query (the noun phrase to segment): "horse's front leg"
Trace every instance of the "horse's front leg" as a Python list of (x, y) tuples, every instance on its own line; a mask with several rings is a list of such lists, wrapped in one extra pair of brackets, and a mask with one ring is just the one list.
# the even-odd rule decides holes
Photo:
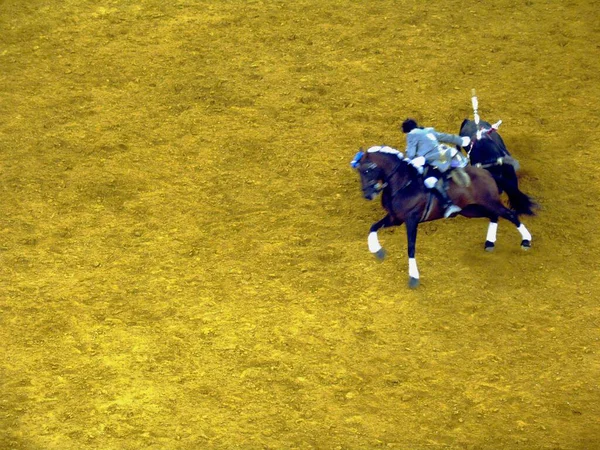
[(487, 232), (486, 241), (484, 247), (485, 251), (490, 252), (494, 250), (496, 240), (498, 224), (498, 216), (490, 217), (490, 221)]
[(383, 260), (386, 255), (386, 251), (382, 247), (379, 242), (377, 233), (379, 229), (396, 225), (400, 224), (392, 218), (390, 214), (388, 214), (382, 219), (371, 226), (368, 238), (368, 245), (370, 252), (374, 254), (378, 260)]
[(410, 218), (406, 221), (408, 258), (409, 270), (409, 287), (414, 288), (418, 287), (420, 283), (419, 277), (420, 278), (415, 256), (418, 224), (419, 222), (417, 218)]

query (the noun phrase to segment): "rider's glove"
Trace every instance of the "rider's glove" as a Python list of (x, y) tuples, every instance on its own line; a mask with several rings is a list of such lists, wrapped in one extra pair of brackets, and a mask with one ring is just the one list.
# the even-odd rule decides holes
[(467, 136), (463, 137), (462, 136), (462, 141), (461, 143), (462, 147), (465, 147), (469, 145), (471, 141), (471, 139)]

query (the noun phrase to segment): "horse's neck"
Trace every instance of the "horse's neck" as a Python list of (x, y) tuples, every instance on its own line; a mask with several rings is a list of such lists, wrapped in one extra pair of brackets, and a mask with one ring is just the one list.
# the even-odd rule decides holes
[(481, 163), (496, 159), (504, 155), (499, 148), (490, 138), (489, 142), (480, 141), (475, 143), (470, 153), (470, 158), (472, 163)]
[(394, 160), (395, 159), (388, 158), (385, 170), (385, 174), (388, 180), (394, 179), (398, 179), (402, 178), (406, 176), (408, 172), (406, 163), (398, 159)]
[(388, 173), (386, 170), (386, 175), (388, 184), (391, 191), (395, 192), (408, 186), (410, 183), (415, 178), (408, 164), (402, 161), (399, 161), (394, 163)]
[(392, 190), (397, 189), (408, 182), (411, 178), (411, 167), (396, 154), (395, 153), (375, 152), (373, 155), (373, 160), (379, 167), (383, 169), (386, 179), (386, 181)]

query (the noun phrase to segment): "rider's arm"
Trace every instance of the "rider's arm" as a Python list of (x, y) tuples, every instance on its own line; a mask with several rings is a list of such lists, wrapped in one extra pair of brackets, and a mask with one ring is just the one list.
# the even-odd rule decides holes
[(463, 139), (461, 136), (450, 134), (445, 133), (441, 133), (436, 131), (434, 134), (438, 140), (439, 142), (450, 143), (460, 146), (464, 145), (463, 144)]

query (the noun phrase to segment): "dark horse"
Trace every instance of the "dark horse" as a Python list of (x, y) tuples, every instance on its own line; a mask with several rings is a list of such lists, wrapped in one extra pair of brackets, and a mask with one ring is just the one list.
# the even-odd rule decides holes
[[(360, 175), (363, 194), (366, 199), (372, 200), (382, 193), (382, 205), (387, 213), (385, 217), (371, 226), (368, 241), (369, 250), (380, 259), (385, 258), (385, 253), (378, 240), (377, 231), (382, 228), (405, 224), (407, 229), (409, 276), (409, 286), (413, 288), (419, 286), (419, 273), (415, 257), (415, 249), (418, 224), (443, 218), (444, 210), (438, 197), (424, 186), (422, 178), (414, 167), (403, 159), (403, 154), (389, 147), (374, 146), (365, 151), (359, 151), (351, 163)], [(521, 212), (509, 209), (503, 205), (495, 181), (487, 170), (468, 165), (464, 170), (470, 178), (470, 183), (458, 184), (454, 181), (450, 182), (448, 193), (454, 203), (462, 208), (459, 214), (469, 218), (485, 217), (491, 220), (500, 217), (507, 219), (516, 226), (522, 237), (521, 245), (522, 249), (529, 249), (531, 244), (531, 236), (528, 230), (519, 220), (518, 216)]]
[[(462, 136), (467, 136), (471, 139), (471, 143), (463, 149), (466, 153), (471, 165), (483, 168), (490, 172), (496, 183), (500, 193), (507, 192), (510, 207), (521, 214), (534, 215), (533, 209), (538, 206), (530, 197), (519, 190), (517, 174), (516, 172), (519, 168), (519, 163), (510, 154), (502, 138), (497, 130), (500, 123), (492, 125), (485, 121), (476, 122), (466, 118), (461, 125), (459, 133)], [(485, 250), (490, 251), (494, 250), (496, 238), (498, 217), (491, 217), (485, 244)]]

